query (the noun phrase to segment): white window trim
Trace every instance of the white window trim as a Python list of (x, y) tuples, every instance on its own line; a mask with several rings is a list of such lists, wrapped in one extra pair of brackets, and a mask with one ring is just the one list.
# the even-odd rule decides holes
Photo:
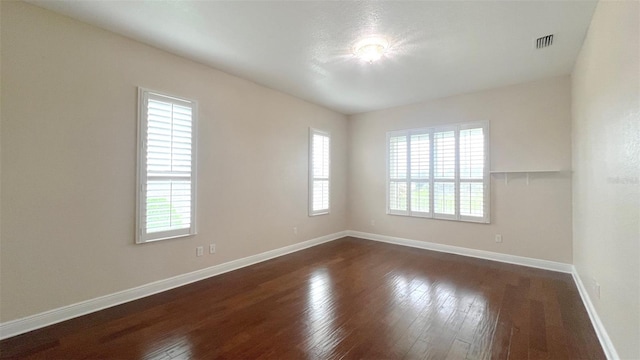
[[(136, 222), (135, 243), (140, 244), (195, 235), (197, 234), (196, 225), (197, 156), (197, 131), (198, 105), (196, 101), (190, 100), (141, 87), (138, 88), (137, 161), (136, 194)], [(191, 174), (190, 178), (191, 182), (191, 218), (190, 227), (185, 229), (173, 230), (149, 234), (145, 234), (144, 230), (146, 222), (146, 203), (145, 199), (147, 179), (146, 162), (147, 114), (147, 103), (150, 94), (170, 99), (178, 103), (188, 104), (192, 110), (192, 125)]]
[[(331, 167), (332, 163), (331, 156), (332, 158), (331, 143), (331, 136), (329, 132), (313, 128), (309, 128), (309, 158), (308, 165), (309, 169), (308, 198), (308, 215), (311, 216), (326, 215), (330, 213), (331, 205), (331, 173), (332, 175)], [(314, 178), (313, 169), (313, 136), (316, 134), (328, 137), (329, 139), (329, 176), (326, 178)], [(313, 208), (313, 186), (314, 180), (328, 180), (329, 193), (328, 208), (314, 211)]]
[[(452, 124), (423, 128), (391, 131), (387, 132), (386, 141), (386, 213), (390, 215), (417, 217), (480, 223), (490, 223), (490, 198), (490, 174), (489, 170), (490, 164), (490, 128), (488, 120), (475, 122)], [(461, 130), (482, 127), (485, 135), (484, 148), (484, 163), (483, 180), (484, 214), (483, 218), (460, 215), (460, 202), (459, 195), (460, 183), (459, 134)], [(434, 168), (433, 133), (454, 130), (456, 140), (455, 171), (454, 181), (455, 187), (455, 211), (453, 215), (434, 213)], [(412, 181), (411, 177), (410, 158), (411, 145), (410, 137), (417, 134), (429, 134), (430, 144), (429, 179), (427, 180), (430, 184), (429, 212), (421, 212), (411, 211), (411, 198), (410, 189)], [(408, 193), (406, 210), (391, 210), (390, 205), (390, 181), (403, 181), (403, 179), (390, 179), (390, 153), (389, 148), (390, 138), (396, 136), (407, 136), (407, 168), (405, 181)]]

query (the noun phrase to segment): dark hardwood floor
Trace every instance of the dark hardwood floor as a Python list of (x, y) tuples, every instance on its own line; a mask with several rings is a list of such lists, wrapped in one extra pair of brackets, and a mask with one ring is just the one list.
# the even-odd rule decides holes
[(605, 359), (604, 354), (570, 275), (471, 258), (404, 247), (351, 238), (345, 238), (292, 254), (18, 336), (0, 342), (0, 357), (6, 358), (87, 359), (255, 359), (559, 359)]

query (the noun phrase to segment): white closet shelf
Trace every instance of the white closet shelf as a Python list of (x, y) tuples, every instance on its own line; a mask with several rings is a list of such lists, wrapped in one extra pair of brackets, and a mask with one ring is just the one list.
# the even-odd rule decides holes
[(545, 169), (543, 170), (493, 170), (488, 172), (491, 174), (504, 174), (505, 184), (508, 184), (509, 174), (526, 174), (526, 184), (529, 185), (529, 174), (554, 173), (559, 173), (567, 170), (555, 169)]
[(556, 169), (552, 169), (550, 170), (493, 170), (489, 172), (492, 173), (540, 173), (549, 173), (560, 172), (564, 170)]

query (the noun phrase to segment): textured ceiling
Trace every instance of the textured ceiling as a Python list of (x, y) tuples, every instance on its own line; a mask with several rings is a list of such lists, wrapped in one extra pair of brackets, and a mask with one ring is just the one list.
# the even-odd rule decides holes
[[(31, 0), (31, 3), (138, 40), (267, 86), (347, 114), (376, 110), (441, 97), (570, 73), (586, 33), (596, 1), (451, 1), (409, 2), (265, 1), (255, 2), (233, 1), (70, 1)], [(352, 55), (352, 47), (360, 38), (372, 34), (384, 35), (391, 43), (390, 53), (377, 63), (362, 63)], [(553, 47), (535, 50), (535, 38), (551, 33), (555, 34)]]

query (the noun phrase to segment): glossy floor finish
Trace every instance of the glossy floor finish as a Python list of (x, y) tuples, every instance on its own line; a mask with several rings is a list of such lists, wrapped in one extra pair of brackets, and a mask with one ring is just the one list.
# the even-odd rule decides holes
[(604, 355), (570, 275), (351, 238), (345, 238), (143, 299), (88, 315), (0, 342), (0, 353), (3, 358), (91, 359), (97, 358), (142, 359), (341, 359), (605, 359)]

